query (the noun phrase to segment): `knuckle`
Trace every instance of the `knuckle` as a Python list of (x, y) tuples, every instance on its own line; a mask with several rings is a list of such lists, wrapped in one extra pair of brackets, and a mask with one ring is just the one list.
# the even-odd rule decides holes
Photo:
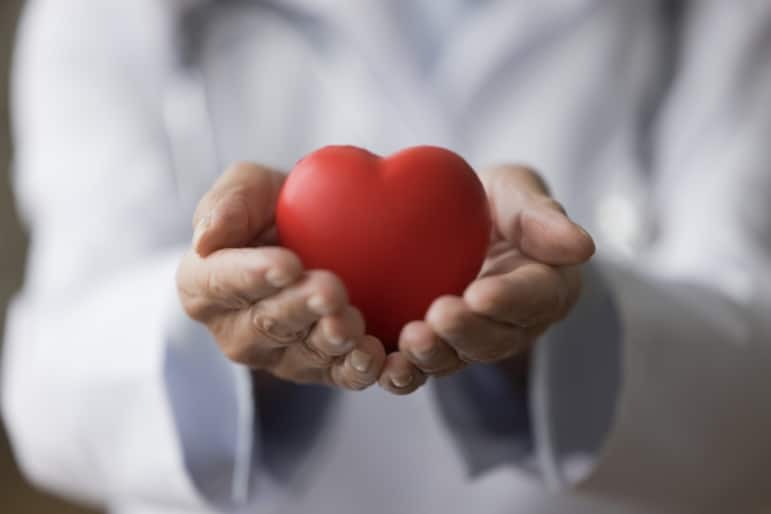
[(328, 355), (309, 339), (302, 342), (303, 350), (303, 357), (307, 365), (314, 368), (324, 368), (330, 366), (334, 358), (332, 356)]
[(246, 266), (239, 271), (240, 277), (240, 282), (247, 291), (251, 292), (259, 288), (264, 284), (265, 280), (264, 278), (265, 272), (264, 266), (252, 263), (252, 264)]
[(483, 314), (496, 314), (501, 311), (502, 307), (508, 303), (510, 295), (510, 287), (508, 283), (501, 279), (490, 279), (486, 285), (486, 289), (483, 294), (476, 294), (471, 297), (471, 304), (473, 309)]
[(214, 307), (211, 302), (207, 299), (199, 295), (192, 296), (184, 296), (181, 301), (183, 309), (190, 318), (194, 320), (203, 322), (209, 319), (214, 309)]
[(444, 333), (456, 334), (462, 332), (467, 320), (466, 312), (459, 307), (453, 298), (444, 297), (435, 301), (429, 311), (428, 317), (437, 329)]
[(306, 338), (309, 329), (304, 329), (298, 330), (287, 325), (279, 319), (263, 311), (263, 302), (255, 304), (252, 313), (252, 321), (250, 325), (252, 331), (254, 335), (270, 341), (275, 344), (286, 345), (300, 341)]
[(329, 367), (332, 363), (332, 357), (329, 356), (318, 350), (319, 349), (310, 348), (305, 354), (305, 362), (309, 367), (316, 368), (324, 368)]
[(198, 321), (203, 321), (208, 318), (215, 307), (208, 297), (200, 292), (191, 279), (189, 274), (183, 269), (184, 264), (178, 268), (176, 278), (177, 294), (184, 311), (191, 318)]
[(211, 271), (206, 274), (204, 288), (211, 295), (218, 298), (223, 298), (227, 296), (227, 288), (224, 279), (218, 271)]

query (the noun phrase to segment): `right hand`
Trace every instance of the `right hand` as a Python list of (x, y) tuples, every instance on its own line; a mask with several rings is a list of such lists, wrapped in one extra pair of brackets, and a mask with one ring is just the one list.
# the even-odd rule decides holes
[(177, 286), (182, 305), (190, 317), (205, 324), (229, 359), (290, 382), (325, 384), (356, 390), (366, 388), (377, 380), (386, 359), (384, 348), (380, 340), (365, 334), (364, 318), (350, 303), (342, 281), (329, 271), (304, 270), (298, 257), (290, 251), (277, 245), (274, 212), (284, 174), (250, 163), (238, 163), (228, 169), (200, 201), (193, 219), (195, 233), (192, 247), (180, 263), (177, 274)]

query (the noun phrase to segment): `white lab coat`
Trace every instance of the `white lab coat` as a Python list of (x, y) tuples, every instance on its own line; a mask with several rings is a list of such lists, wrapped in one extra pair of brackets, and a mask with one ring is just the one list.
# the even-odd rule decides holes
[[(385, 513), (666, 513), (754, 512), (771, 500), (771, 116), (771, 2), (707, 0), (685, 4), (677, 33), (670, 32), (659, 2), (580, 0), (529, 2), (489, 1), (464, 20), (429, 71), (419, 69), (406, 39), (399, 37), (398, 1), (285, 0), (270, 8), (262, 2), (226, 2), (206, 12), (197, 48), (185, 44), (180, 22), (197, 1), (32, 0), (21, 24), (14, 83), (16, 192), (33, 234), (26, 284), (10, 310), (3, 364), (3, 412), (19, 463), (30, 480), (51, 490), (103, 504), (120, 513), (244, 512)], [(391, 397), (378, 389), (341, 395), (296, 478), (284, 483), (262, 468), (248, 371), (225, 360), (202, 328), (185, 319), (174, 294), (174, 269), (191, 236), (189, 222), (195, 201), (229, 160), (248, 159), (288, 169), (299, 156), (327, 143), (350, 143), (386, 153), (417, 143), (453, 147), (477, 167), (500, 161), (526, 161), (542, 171), (569, 212), (595, 234), (600, 248), (579, 311), (539, 343), (533, 363), (531, 402), (535, 456), (472, 475), (437, 406), (432, 385), (408, 397)], [(620, 338), (602, 336), (613, 312), (591, 307), (602, 285), (596, 274), (610, 284), (621, 327)], [(571, 440), (578, 427), (596, 447)], [(593, 412), (614, 413), (594, 420)]]

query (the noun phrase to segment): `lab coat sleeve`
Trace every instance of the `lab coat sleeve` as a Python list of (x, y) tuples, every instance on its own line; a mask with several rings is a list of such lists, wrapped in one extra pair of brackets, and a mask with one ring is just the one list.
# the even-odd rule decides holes
[[(163, 92), (173, 58), (173, 14), (170, 3), (145, 0), (122, 2), (38, 0), (29, 3), (20, 27), (13, 86), (14, 127), (16, 140), (15, 185), (20, 208), (32, 231), (25, 287), (10, 309), (3, 359), (2, 410), (16, 456), (25, 476), (41, 487), (97, 504), (146, 503), (193, 511), (208, 502), (227, 506), (247, 500), (253, 480), (253, 404), (249, 373), (223, 358), (204, 329), (185, 318), (175, 294), (174, 270), (187, 244), (192, 206), (178, 199), (162, 116)], [(272, 501), (269, 486), (263, 487), (256, 505)]]
[(532, 427), (529, 412), (528, 391), (524, 383), (514, 386), (508, 372), (500, 369), (494, 364), (475, 364), (447, 377), (437, 378), (432, 384), (443, 420), (457, 445), (471, 474), (478, 475), (499, 465), (528, 460), (532, 454)]
[[(751, 512), (750, 506), (771, 505), (768, 478), (771, 474), (771, 214), (771, 153), (768, 140), (771, 129), (771, 4), (762, 1), (728, 2), (715, 0), (690, 2), (684, 12), (683, 31), (672, 88), (656, 122), (654, 180), (658, 234), (650, 249), (633, 259), (602, 255), (594, 262), (599, 276), (607, 285), (619, 314), (621, 338), (617, 361), (593, 358), (608, 342), (582, 334), (580, 316), (558, 328), (540, 345), (534, 361), (532, 405), (539, 465), (549, 483), (558, 489), (571, 485), (590, 494), (610, 495), (681, 506), (680, 512)], [(591, 412), (593, 402), (612, 402), (609, 424), (598, 423), (590, 440), (600, 443), (595, 449), (571, 439), (571, 423), (583, 412)], [(597, 397), (584, 384), (619, 364), (619, 394)]]
[[(536, 352), (538, 356), (530, 366), (531, 370), (512, 383), (510, 372), (493, 365), (475, 365), (448, 377), (438, 379), (434, 385), (441, 414), (466, 463), (470, 475), (478, 476), (495, 467), (510, 464), (543, 476), (553, 482), (567, 473), (571, 477), (590, 466), (605, 438), (608, 426), (613, 417), (620, 381), (620, 354), (621, 338), (619, 312), (608, 285), (593, 262), (584, 267), (582, 294), (568, 319), (555, 326), (537, 343)], [(540, 463), (535, 457), (533, 443), (538, 434)]]

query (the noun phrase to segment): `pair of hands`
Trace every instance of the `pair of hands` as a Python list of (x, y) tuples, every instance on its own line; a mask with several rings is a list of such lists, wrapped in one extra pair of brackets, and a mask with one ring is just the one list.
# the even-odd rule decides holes
[(430, 375), (447, 375), (475, 362), (498, 363), (507, 370), (516, 358), (526, 353), (548, 326), (566, 316), (580, 294), (580, 265), (594, 254), (594, 244), (588, 233), (568, 219), (561, 205), (551, 198), (541, 177), (528, 168), (507, 165), (491, 169), (482, 176), (489, 199), (494, 229), (491, 245), (478, 279), (469, 285), (462, 296), (444, 296), (434, 301), (423, 320), (410, 322), (400, 333), (399, 351), (386, 355), (382, 342), (366, 334), (364, 318), (349, 302), (343, 282), (328, 270), (305, 270), (296, 254), (278, 246), (273, 215), (284, 174), (252, 163), (238, 163), (230, 168), (202, 198), (194, 216), (194, 236), (191, 250), (183, 257), (176, 276), (181, 303), (190, 317), (206, 324), (228, 358), (286, 381), (333, 385), (356, 391), (377, 383), (394, 394), (408, 394), (419, 388)]

